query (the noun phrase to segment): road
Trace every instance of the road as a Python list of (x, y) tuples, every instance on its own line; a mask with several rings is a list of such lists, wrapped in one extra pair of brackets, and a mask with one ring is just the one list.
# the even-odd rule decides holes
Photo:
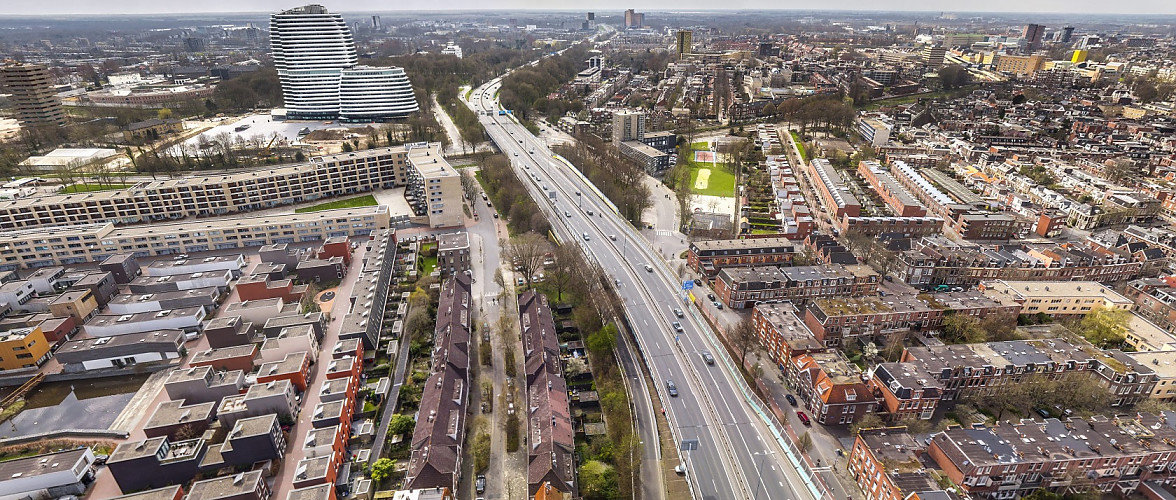
[[(492, 140), (507, 155), (526, 187), (552, 222), (553, 230), (565, 244), (580, 244), (588, 257), (612, 274), (631, 326), (636, 330), (638, 346), (667, 407), (667, 414), (676, 441), (697, 440), (697, 449), (685, 453), (692, 493), (695, 498), (795, 499), (816, 498), (790, 457), (766, 423), (764, 409), (752, 406), (751, 393), (714, 335), (692, 308), (686, 306), (677, 279), (663, 260), (649, 249), (644, 239), (616, 213), (602, 195), (511, 117), (493, 112), (479, 116)], [(473, 105), (476, 111), (496, 111), (493, 98), (499, 79), (474, 90)], [(705, 350), (715, 354), (716, 366), (706, 365), (700, 354)], [(675, 382), (680, 395), (670, 398), (665, 381)], [(671, 322), (681, 322), (681, 334), (675, 334)], [(674, 309), (682, 308), (684, 317), (677, 319)]]

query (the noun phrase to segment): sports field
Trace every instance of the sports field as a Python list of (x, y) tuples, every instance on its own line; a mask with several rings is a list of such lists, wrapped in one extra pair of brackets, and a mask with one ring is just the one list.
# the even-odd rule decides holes
[(691, 169), (691, 185), (693, 192), (700, 195), (724, 197), (733, 197), (735, 190), (735, 175), (726, 169), (723, 163), (712, 163), (711, 160), (715, 159), (715, 153), (710, 150), (706, 142), (691, 143), (691, 153), (686, 156), (686, 163)]

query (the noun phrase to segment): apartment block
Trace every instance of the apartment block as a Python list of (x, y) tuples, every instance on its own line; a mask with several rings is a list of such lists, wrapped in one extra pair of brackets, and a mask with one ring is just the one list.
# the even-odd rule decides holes
[(256, 470), (194, 482), (185, 500), (269, 500), (272, 495), (264, 473), (260, 470)]
[(286, 380), (290, 381), (298, 391), (302, 392), (306, 390), (310, 376), (310, 356), (305, 352), (287, 354), (282, 360), (262, 364), (257, 371), (257, 383), (266, 383), (271, 381)]
[(357, 194), (383, 188), (406, 186), (406, 197), (415, 210), (414, 221), (434, 227), (460, 226), (462, 193), (458, 173), (442, 158), (440, 144), (419, 144), (382, 148), (310, 158), (306, 163), (247, 170), (219, 175), (198, 175), (142, 182), (124, 190), (71, 194), (7, 200), (0, 204), (0, 230), (96, 223), (128, 224), (144, 222), (160, 222), (183, 218), (202, 217), (214, 221), (220, 217), (292, 204)]
[(262, 332), (266, 338), (272, 338), (280, 336), (283, 330), (294, 327), (306, 325), (311, 326), (314, 331), (317, 340), (321, 341), (325, 332), (326, 324), (325, 316), (320, 312), (313, 312), (313, 313), (286, 315), (267, 319), (262, 328)]
[(94, 316), (84, 326), (85, 330), (89, 335), (99, 337), (113, 336), (157, 330), (177, 329), (187, 332), (199, 332), (203, 321), (207, 316), (207, 310), (203, 307), (194, 307), (130, 314), (101, 314)]
[(185, 484), (193, 479), (199, 471), (199, 467), (207, 450), (207, 443), (201, 438), (173, 442), (165, 436), (125, 442), (118, 445), (110, 455), (106, 465), (109, 472), (114, 478), (121, 491), (130, 492), (176, 484)]
[(245, 373), (238, 371), (216, 371), (207, 366), (171, 371), (163, 387), (170, 400), (184, 400), (190, 403), (213, 402), (219, 402), (222, 398), (238, 394), (245, 388)]
[(233, 467), (250, 466), (259, 462), (274, 460), (280, 461), (286, 454), (287, 443), (277, 415), (266, 414), (257, 416), (237, 419), (229, 429), (224, 441), (219, 444), (210, 445), (208, 453), (202, 467), (206, 469), (217, 470)]
[(273, 298), (280, 298), (289, 303), (299, 303), (308, 289), (308, 285), (294, 285), (292, 281), (287, 279), (279, 280), (271, 280), (268, 276), (255, 274), (250, 276), (245, 276), (239, 279), (235, 288), (241, 300), (255, 300)]
[(142, 425), (142, 430), (147, 437), (158, 437), (165, 436), (172, 440), (177, 440), (177, 435), (182, 433), (188, 436), (196, 436), (201, 435), (208, 429), (210, 424), (214, 419), (215, 404), (211, 402), (198, 403), (186, 405), (184, 400), (161, 401), (157, 406), (154, 411)]
[(878, 397), (879, 408), (887, 413), (888, 419), (893, 422), (900, 422), (907, 419), (929, 420), (933, 416), (943, 395), (943, 388), (938, 381), (922, 372), (917, 365), (909, 363), (883, 363), (875, 366), (870, 376), (869, 386)]
[(753, 238), (751, 239), (703, 240), (691, 242), (687, 256), (688, 265), (694, 270), (707, 276), (713, 276), (726, 267), (742, 267), (758, 265), (789, 264), (801, 250), (799, 244), (786, 238)]
[(219, 371), (232, 371), (237, 370), (247, 373), (252, 373), (256, 366), (258, 355), (258, 347), (254, 344), (241, 345), (203, 350), (193, 353), (189, 360), (189, 366), (193, 367), (208, 366)]
[(86, 490), (93, 470), (94, 454), (91, 448), (82, 446), (63, 451), (12, 459), (0, 463), (0, 496), (7, 498), (58, 498), (71, 495), (82, 495)]
[(444, 276), (467, 272), (471, 267), (469, 234), (462, 231), (453, 233), (442, 234), (437, 236), (438, 266)]
[(45, 336), (40, 327), (25, 327), (0, 332), (0, 370), (14, 370), (38, 367), (50, 358), (52, 345)]
[(230, 281), (234, 278), (230, 270), (221, 272), (200, 272), (187, 274), (158, 276), (140, 276), (135, 278), (127, 284), (127, 289), (134, 294), (148, 294), (181, 291), (208, 288), (219, 288), (222, 292), (226, 292)]
[(760, 344), (765, 348), (773, 361), (780, 366), (786, 365), (793, 357), (803, 354), (823, 352), (826, 348), (803, 323), (795, 306), (789, 302), (757, 304), (753, 310), (751, 320)]
[(221, 316), (210, 320), (205, 324), (203, 333), (208, 340), (210, 348), (221, 349), (235, 346), (250, 345), (261, 340), (261, 335), (254, 332), (253, 323), (244, 321), (240, 316), (226, 315)]
[(812, 301), (806, 310), (804, 321), (817, 339), (827, 346), (839, 346), (847, 339), (861, 337), (872, 339), (895, 330), (932, 330), (940, 326), (946, 310), (941, 307), (934, 307), (924, 301), (912, 296), (875, 297), (820, 298)]
[(277, 222), (271, 217), (214, 218), (204, 219), (197, 225), (187, 222), (163, 222), (138, 226), (116, 226), (111, 222), (19, 228), (0, 231), (0, 270), (26, 269), (102, 261), (114, 254), (130, 252), (142, 257), (174, 256), (213, 250), (238, 249), (268, 244), (318, 241), (334, 236), (368, 236), (374, 231), (389, 227), (390, 217), (387, 207), (377, 206), (285, 215)]
[(136, 256), (132, 253), (121, 253), (108, 256), (108, 257), (102, 260), (99, 267), (102, 271), (110, 272), (118, 284), (127, 284), (137, 277), (141, 275), (141, 268), (137, 261)]
[(284, 419), (292, 418), (297, 404), (294, 387), (288, 380), (277, 380), (264, 383), (253, 384), (242, 394), (234, 395), (223, 398), (217, 409), (217, 418), (223, 426), (231, 428), (237, 420), (253, 416), (272, 414)]
[(233, 277), (239, 277), (246, 264), (243, 254), (215, 256), (208, 256), (197, 258), (191, 258), (186, 255), (181, 255), (169, 260), (165, 259), (157, 260), (144, 268), (144, 276), (167, 276), (188, 275), (196, 273), (211, 273), (227, 271), (231, 272)]
[(298, 314), (302, 309), (299, 303), (287, 303), (281, 298), (266, 299), (252, 300), (230, 303), (223, 308), (221, 312), (222, 316), (238, 316), (244, 321), (255, 325), (264, 323), (270, 318)]
[(137, 294), (114, 295), (109, 302), (107, 309), (107, 313), (121, 315), (143, 313), (152, 313), (157, 311), (201, 307), (207, 310), (216, 310), (222, 295), (220, 287), (209, 287), (174, 291)]
[(911, 500), (920, 499), (953, 500), (957, 497), (941, 490), (920, 459), (926, 448), (902, 427), (862, 429), (855, 438), (855, 442), (849, 454), (849, 459), (846, 469), (870, 500)]
[(317, 337), (312, 326), (308, 325), (302, 325), (282, 329), (278, 336), (265, 338), (260, 349), (260, 363), (279, 362), (288, 355), (301, 352), (305, 353), (309, 356), (312, 363), (317, 361), (320, 349)]
[(892, 126), (878, 119), (863, 117), (858, 120), (857, 125), (857, 130), (864, 140), (873, 147), (876, 148), (885, 146), (889, 141)]
[(824, 265), (785, 267), (766, 266), (739, 268), (726, 268), (720, 271), (714, 282), (715, 293), (728, 307), (735, 308), (753, 307), (756, 303), (786, 300), (801, 305), (814, 298), (828, 297), (874, 295), (881, 277), (867, 266)]
[(980, 282), (980, 290), (990, 297), (1005, 299), (1010, 298), (1022, 305), (1021, 314), (1035, 314), (1042, 313), (1054, 316), (1082, 316), (1098, 308), (1125, 310), (1130, 311), (1134, 306), (1133, 302), (1117, 292), (1097, 282), (1068, 281), (1064, 282), (1016, 281), (995, 280)]
[(785, 375), (796, 392), (804, 407), (809, 410), (816, 421), (825, 425), (844, 425), (851, 424), (874, 411), (875, 405), (874, 395), (863, 380), (861, 371), (837, 350), (826, 352), (816, 352), (798, 355), (790, 360), (785, 369)]
[(106, 307), (112, 297), (118, 293), (118, 288), (117, 283), (112, 274), (107, 271), (86, 273), (83, 277), (70, 286), (68, 290), (88, 290), (92, 293), (97, 303), (99, 309)]
[(73, 372), (111, 368), (119, 368), (142, 363), (152, 363), (178, 359), (184, 342), (183, 332), (176, 330), (160, 330), (110, 337), (99, 337), (67, 341), (57, 350), (54, 356), (57, 361), (62, 364), (65, 372)]

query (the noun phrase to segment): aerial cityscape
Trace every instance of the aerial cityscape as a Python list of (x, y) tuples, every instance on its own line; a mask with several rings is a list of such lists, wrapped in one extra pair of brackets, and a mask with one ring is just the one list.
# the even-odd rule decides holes
[(385, 5), (359, 0), (304, 4), (257, 0), (193, 4), (67, 1), (0, 8), (0, 500), (817, 500), (1028, 500), (1176, 499), (1176, 5), (1139, 0), (1116, 5), (1085, 0), (954, 5), (840, 3), (805, 6), (591, 5)]

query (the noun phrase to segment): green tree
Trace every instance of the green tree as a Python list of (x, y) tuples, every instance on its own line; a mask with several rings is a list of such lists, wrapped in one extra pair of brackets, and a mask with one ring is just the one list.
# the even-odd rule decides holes
[(389, 433), (392, 435), (399, 435), (406, 434), (413, 431), (415, 427), (415, 421), (412, 416), (401, 414), (396, 414), (391, 417), (389, 428)]
[(883, 427), (885, 425), (881, 418), (877, 415), (872, 413), (869, 413), (849, 427), (851, 434), (856, 436), (861, 430)]
[(616, 326), (610, 323), (604, 326), (597, 331), (589, 335), (585, 346), (595, 355), (602, 357), (611, 355), (611, 353), (616, 344), (616, 340), (618, 332)]
[(1122, 345), (1126, 338), (1127, 326), (1131, 314), (1125, 310), (1097, 308), (1086, 315), (1077, 325), (1075, 331), (1093, 344), (1101, 348), (1113, 348)]
[(173, 111), (170, 109), (165, 107), (158, 110), (157, 113), (157, 117), (164, 120), (169, 119), (173, 116)]
[(596, 460), (589, 460), (582, 465), (579, 470), (580, 492), (584, 500), (611, 500), (617, 498), (619, 493), (616, 470), (610, 465)]
[(380, 483), (389, 477), (394, 469), (395, 463), (394, 461), (388, 458), (381, 458), (371, 465), (369, 473), (370, 478), (377, 483)]
[(961, 314), (950, 314), (943, 320), (943, 339), (948, 342), (957, 343), (973, 343), (986, 341), (986, 333), (979, 323), (981, 322), (972, 316)]

